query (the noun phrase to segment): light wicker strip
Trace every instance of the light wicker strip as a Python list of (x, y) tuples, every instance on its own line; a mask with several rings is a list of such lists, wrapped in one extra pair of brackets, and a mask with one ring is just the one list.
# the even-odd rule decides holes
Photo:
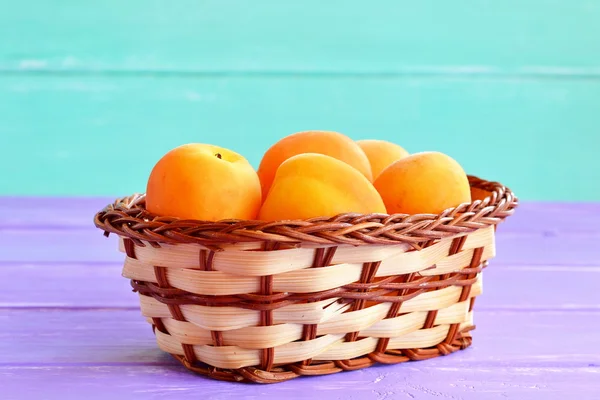
[[(347, 328), (346, 332), (359, 331), (363, 323), (369, 325), (367, 321), (381, 321), (387, 323), (393, 323), (393, 319), (383, 320), (391, 307), (391, 303), (381, 303), (368, 308), (356, 311), (346, 311), (349, 306), (337, 303), (337, 297), (313, 303), (294, 304), (274, 310), (274, 324), (294, 323), (299, 324), (322, 324), (322, 329), (330, 329), (334, 331)], [(195, 305), (180, 305), (181, 310), (186, 320), (202, 329), (226, 331), (257, 326), (260, 316), (260, 311), (230, 307), (214, 307)], [(458, 287), (448, 287), (439, 290), (424, 293), (403, 303), (401, 308), (403, 313), (422, 312), (446, 309), (456, 304), (460, 296), (462, 288)], [(143, 315), (151, 318), (172, 318), (167, 306), (151, 297), (140, 295), (141, 310)], [(482, 293), (482, 276), (480, 275), (471, 289), (470, 298), (477, 296)]]
[[(346, 264), (361, 265), (365, 262), (373, 262), (382, 261), (380, 276), (392, 275), (415, 272), (432, 265), (447, 255), (452, 242), (453, 238), (443, 239), (435, 246), (430, 247), (418, 252), (407, 252), (411, 248), (406, 245), (382, 246), (338, 247), (331, 263), (345, 268)], [(246, 277), (254, 276), (277, 275), (287, 272), (305, 269), (311, 266), (314, 256), (314, 248), (303, 248), (280, 250), (275, 252), (227, 250), (216, 253), (212, 262), (214, 270)], [(200, 247), (192, 245), (166, 245), (156, 248), (149, 245), (135, 247), (136, 262), (145, 265), (182, 269), (198, 269)], [(492, 244), (494, 236), (494, 228), (490, 226), (479, 230), (468, 236), (463, 247), (464, 251)], [(125, 252), (122, 237), (119, 244), (120, 251)], [(253, 251), (258, 244), (254, 244), (250, 247)], [(178, 247), (183, 247), (182, 252), (178, 251)]]
[[(391, 254), (389, 259), (383, 260), (375, 276), (382, 277), (417, 272), (424, 276), (439, 275), (459, 270), (468, 264), (473, 255), (473, 249), (467, 246), (484, 247), (482, 262), (494, 256), (493, 227), (475, 232), (472, 237), (468, 237), (463, 251), (455, 255), (447, 256), (451, 243), (444, 241), (418, 252), (401, 252), (397, 254)], [(170, 267), (165, 273), (171, 286), (192, 293), (211, 295), (231, 295), (245, 293), (254, 293), (259, 290), (260, 282), (259, 277), (233, 275), (219, 271), (205, 271), (194, 269)], [(358, 281), (362, 270), (362, 264), (340, 264), (321, 268), (310, 268), (305, 265), (300, 269), (278, 274), (273, 277), (273, 291), (280, 292), (308, 293), (322, 291), (346, 285)], [(122, 275), (130, 279), (158, 283), (152, 267), (154, 264), (145, 264), (141, 261), (127, 257)], [(155, 259), (160, 259), (161, 248), (156, 249), (140, 248), (136, 247), (136, 256), (140, 249), (152, 251)], [(280, 254), (277, 263), (286, 265), (291, 262), (284, 254)], [(241, 263), (247, 255), (253, 254), (253, 252), (235, 252)], [(297, 255), (301, 251), (314, 258), (314, 249), (297, 249)], [(278, 252), (261, 252), (265, 253), (280, 253)], [(285, 253), (290, 250), (280, 250)]]
[[(359, 337), (392, 337), (404, 335), (422, 329), (428, 313), (423, 311), (407, 313), (394, 318), (384, 319), (386, 314), (377, 305), (369, 308), (343, 314), (337, 314), (329, 320), (319, 324), (317, 328), (317, 336), (332, 334), (345, 334), (349, 331), (359, 331)], [(223, 345), (228, 346), (237, 346), (248, 349), (258, 349), (276, 347), (301, 339), (303, 328), (303, 324), (293, 323), (282, 323), (277, 325), (267, 326), (251, 326), (223, 332)], [(170, 335), (181, 343), (196, 345), (212, 345), (213, 341), (210, 329), (206, 329), (186, 321), (180, 321), (170, 318), (164, 318), (163, 322)], [(433, 325), (446, 325), (468, 322), (470, 301), (467, 300), (439, 310)], [(347, 318), (338, 318), (342, 316), (353, 316), (352, 323), (347, 323)], [(359, 318), (358, 314), (363, 314)]]
[[(330, 334), (308, 341), (300, 341), (292, 342), (278, 346), (274, 350), (274, 364), (293, 363), (307, 359), (324, 360), (342, 360), (355, 358), (373, 352), (377, 344), (377, 338), (368, 337), (355, 342), (343, 342), (344, 334)], [(260, 351), (236, 346), (220, 346), (194, 345), (193, 349), (197, 358), (206, 363), (221, 368), (236, 369), (260, 364)], [(440, 343), (445, 339), (450, 329), (450, 325), (440, 325), (433, 328), (416, 330), (410, 333), (392, 338), (389, 342), (388, 349), (406, 349), (430, 347)], [(184, 355), (181, 343), (172, 336), (157, 332), (157, 343), (161, 349), (171, 354)], [(470, 320), (460, 324), (460, 330), (472, 325)]]
[[(186, 320), (204, 329), (224, 331), (257, 325), (260, 318), (260, 311), (233, 307), (215, 307), (196, 305), (180, 305), (181, 310)], [(294, 304), (277, 309), (273, 311), (273, 319), (275, 324), (282, 323), (316, 324), (329, 319), (336, 313), (341, 313), (348, 308), (348, 305), (336, 304), (337, 298), (332, 298), (318, 302)], [(170, 318), (171, 314), (167, 306), (151, 297), (140, 295), (141, 310), (143, 315), (152, 318)]]

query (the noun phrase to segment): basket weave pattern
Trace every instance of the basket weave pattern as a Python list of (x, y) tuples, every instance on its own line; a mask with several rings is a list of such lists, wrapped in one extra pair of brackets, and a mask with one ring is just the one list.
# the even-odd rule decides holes
[(233, 221), (203, 222), (151, 216), (144, 208), (144, 197), (137, 195), (117, 200), (95, 216), (96, 227), (120, 237), (119, 249), (126, 254), (123, 273), (139, 296), (142, 313), (154, 329), (158, 346), (175, 357), (189, 369), (216, 379), (268, 383), (278, 382), (304, 375), (318, 375), (362, 368), (378, 363), (390, 364), (445, 355), (470, 346), (475, 297), (482, 293), (482, 270), (495, 255), (494, 238), (496, 225), (514, 212), (518, 202), (510, 190), (499, 184), (470, 177), (471, 188), (488, 192), (485, 200), (462, 205), (438, 215), (368, 215), (350, 214), (304, 221)]

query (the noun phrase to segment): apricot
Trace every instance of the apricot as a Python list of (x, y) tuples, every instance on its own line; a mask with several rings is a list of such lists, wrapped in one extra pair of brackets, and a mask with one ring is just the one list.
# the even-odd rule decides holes
[(180, 218), (213, 221), (224, 219), (255, 219), (261, 204), (260, 182), (254, 169), (245, 158), (237, 153), (227, 149), (207, 144), (192, 143), (180, 146), (170, 151), (161, 158), (153, 168), (148, 180), (146, 195), (146, 208), (153, 214)]
[(356, 142), (363, 150), (369, 160), (373, 177), (375, 180), (385, 168), (394, 162), (409, 155), (409, 153), (402, 147), (394, 143), (382, 140), (360, 140)]
[(293, 156), (283, 162), (277, 170), (270, 190), (259, 212), (259, 219), (265, 221), (305, 219), (316, 217), (330, 217), (343, 213), (351, 212), (364, 213), (386, 213), (385, 206), (379, 194), (369, 180), (356, 169), (340, 160), (326, 155), (314, 153), (305, 153)]
[(375, 187), (382, 197), (387, 209), (390, 214), (398, 213), (409, 214), (431, 213), (436, 214), (465, 202), (471, 202), (471, 194), (467, 175), (457, 161), (440, 152), (424, 152), (411, 155), (396, 161), (385, 169), (374, 182)]
[(331, 131), (304, 131), (289, 135), (280, 140), (268, 149), (261, 160), (258, 170), (258, 175), (260, 179), (262, 188), (263, 200), (265, 199), (278, 169), (283, 162), (293, 156), (305, 153), (317, 153), (330, 156), (346, 163), (360, 171), (369, 181), (372, 181), (372, 175), (369, 160), (358, 144), (348, 137), (340, 133)]

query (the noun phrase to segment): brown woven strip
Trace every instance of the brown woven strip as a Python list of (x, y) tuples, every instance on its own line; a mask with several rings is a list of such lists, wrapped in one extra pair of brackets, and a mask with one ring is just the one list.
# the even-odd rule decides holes
[(462, 249), (466, 241), (467, 237), (466, 235), (457, 238), (452, 241), (451, 247), (449, 251), (449, 255), (451, 255), (459, 253)]
[[(337, 249), (337, 245), (329, 248), (319, 248), (315, 249), (315, 253), (313, 259), (312, 268), (320, 268), (325, 266), (329, 266), (334, 256)], [(317, 335), (317, 324), (305, 324), (303, 327), (302, 340), (307, 341), (315, 339)], [(307, 359), (300, 362), (300, 367), (306, 367), (311, 365), (313, 359)], [(307, 302), (315, 301), (313, 300), (308, 300)]]
[[(445, 340), (437, 346), (440, 353), (444, 354), (449, 354), (451, 351), (447, 347), (448, 343), (452, 343), (453, 342), (458, 328), (458, 324), (454, 324), (449, 327), (449, 332)], [(458, 237), (453, 240), (449, 252), (449, 256), (455, 255), (461, 251), (463, 247), (466, 240), (466, 236), (461, 236), (463, 237)], [(428, 312), (423, 328), (424, 329), (429, 329), (433, 327), (438, 314), (438, 310), (432, 310)], [(439, 277), (440, 281), (447, 281), (451, 274), (446, 274)], [(458, 274), (454, 275), (458, 277)], [(464, 286), (463, 289), (464, 292)]]
[(206, 250), (202, 249), (199, 253), (199, 269), (207, 271), (212, 271), (213, 269), (213, 259), (215, 255), (215, 252), (213, 251)]
[[(135, 251), (135, 245), (131, 239), (124, 239), (123, 242), (125, 250), (127, 256), (133, 259), (137, 259)], [(159, 318), (152, 318), (153, 330), (158, 329), (162, 333), (169, 334), (161, 319)]]
[[(132, 288), (141, 294), (152, 297), (164, 304), (176, 304), (181, 305), (188, 304), (214, 306), (234, 306), (239, 308), (257, 310), (274, 310), (295, 303), (305, 301), (309, 302), (324, 300), (330, 298), (338, 297), (347, 302), (357, 299), (363, 299), (367, 301), (402, 303), (415, 297), (429, 289), (438, 288), (444, 288), (450, 286), (469, 286), (476, 282), (476, 277), (465, 279), (462, 274), (451, 274), (444, 280), (431, 281), (432, 277), (422, 277), (406, 283), (397, 282), (385, 283), (390, 281), (385, 279), (375, 283), (365, 284), (353, 284), (338, 288), (320, 292), (300, 294), (296, 293), (276, 293), (271, 296), (266, 296), (258, 294), (248, 294), (217, 296), (198, 295), (185, 292), (176, 288), (163, 288), (150, 282), (131, 281)], [(399, 294), (393, 296), (389, 294), (400, 289)], [(365, 290), (357, 293), (356, 288)], [(395, 280), (398, 277), (390, 277)]]
[(135, 252), (135, 246), (132, 240), (130, 239), (124, 239), (123, 242), (125, 250), (127, 256), (133, 259), (137, 259)]
[(194, 350), (193, 346), (189, 344), (186, 344), (182, 343), (181, 345), (184, 352), (184, 355), (187, 360), (192, 364), (193, 364), (198, 361), (197, 360)]
[[(157, 281), (160, 288), (165, 289), (170, 289), (171, 287), (168, 281), (167, 276), (167, 268), (158, 266), (154, 266), (154, 270)], [(183, 321), (185, 320), (181, 311), (178, 304), (167, 304), (170, 312), (173, 318), (179, 321)]]
[(432, 348), (422, 349), (404, 349), (403, 352), (411, 361), (421, 361), (433, 358), (441, 355), (439, 350), (436, 346)]
[(315, 324), (305, 324), (303, 327), (302, 341), (308, 341), (312, 340), (316, 338), (317, 329), (317, 325)]
[(473, 309), (475, 301), (475, 297), (472, 297), (470, 301), (469, 311), (470, 313)]
[[(270, 371), (272, 369), (274, 360), (274, 348), (267, 348), (261, 350), (261, 368), (266, 371)], [(273, 294), (273, 278), (270, 274), (269, 276), (261, 276), (261, 284), (260, 293), (267, 296)], [(263, 310), (260, 314), (260, 326), (271, 326), (273, 323), (273, 310)]]
[[(199, 252), (199, 269), (207, 271), (213, 271), (213, 265), (214, 251), (209, 251), (202, 248)], [(224, 344), (222, 332), (213, 330), (211, 332), (211, 337), (213, 342), (213, 346), (223, 346)], [(217, 371), (216, 367), (214, 371)]]
[(161, 333), (168, 334), (168, 332), (166, 328), (163, 323), (161, 318), (152, 318), (153, 328), (158, 329)]
[[(375, 349), (375, 353), (385, 353), (387, 347), (390, 342), (390, 338), (380, 338), (377, 342), (377, 346)], [(394, 318), (398, 315), (398, 311), (400, 311), (400, 307), (403, 303), (392, 303), (390, 310), (386, 316), (385, 319)]]
[(463, 204), (436, 215), (425, 214), (415, 215), (397, 214), (393, 215), (377, 214), (362, 215), (351, 213), (307, 220), (266, 222), (262, 221), (244, 221), (230, 220), (214, 222), (205, 222), (155, 216), (145, 210), (145, 195), (135, 195), (119, 199), (96, 214), (93, 223), (104, 231), (128, 238), (141, 245), (141, 241), (156, 243), (196, 243), (218, 250), (220, 244), (251, 242), (279, 242), (287, 246), (299, 243), (318, 244), (325, 246), (343, 244), (347, 245), (390, 244), (406, 243), (418, 248), (429, 242), (459, 234), (465, 234), (489, 226), (495, 226), (513, 213), (519, 202), (510, 189), (496, 182), (488, 182), (470, 175), (469, 180), (472, 187), (491, 192), (486, 199)]
[[(315, 339), (317, 334), (317, 325), (315, 324), (305, 324), (303, 327), (302, 339), (303, 341), (307, 341)], [(312, 359), (307, 359), (300, 362), (301, 367), (302, 366), (310, 366), (312, 362)]]
[[(444, 355), (450, 354), (452, 352), (451, 345), (454, 343), (459, 332), (460, 324), (451, 324), (447, 336), (443, 342), (437, 345), (438, 350)], [(467, 274), (467, 279), (475, 279), (477, 275), (477, 272), (470, 272), (476, 269), (480, 266), (484, 248), (480, 247), (474, 250), (472, 258), (469, 267), (463, 271), (467, 270), (471, 273)], [(462, 302), (468, 299), (472, 285), (467, 285), (462, 287), (461, 293), (458, 302)], [(461, 251), (466, 238), (461, 238), (454, 239), (452, 249), (456, 252), (451, 254), (457, 253)], [(458, 243), (455, 250), (454, 243)]]
[[(381, 263), (381, 260), (376, 262), (368, 262), (363, 264), (360, 279), (359, 283), (368, 284), (372, 282)], [(351, 307), (351, 311), (356, 311), (361, 310), (365, 307), (367, 299), (364, 296), (355, 300), (354, 301)], [(351, 332), (346, 334), (345, 339), (347, 342), (351, 342), (355, 341), (358, 337), (359, 332)], [(369, 289), (360, 289), (359, 292), (365, 293), (369, 291)]]
[[(158, 266), (154, 266), (154, 270), (157, 281), (159, 287), (164, 288), (171, 288), (167, 276), (167, 268)], [(186, 321), (184, 316), (179, 305), (175, 304), (167, 304), (168, 308), (171, 315), (173, 319), (180, 321)], [(193, 346), (189, 344), (182, 343), (181, 345), (184, 352), (185, 358), (192, 364), (197, 361), (194, 350)], [(168, 333), (164, 325), (161, 320), (162, 329), (158, 329), (164, 333)]]
[[(290, 380), (302, 375), (318, 375), (331, 374), (343, 371), (354, 370), (369, 367), (375, 363), (363, 358), (354, 360), (346, 360), (325, 362), (308, 366), (303, 366), (296, 364), (275, 368), (269, 372), (250, 367), (234, 370), (218, 369), (199, 363), (191, 364), (182, 356), (173, 356), (178, 360), (188, 369), (196, 373), (220, 380), (237, 382), (244, 381), (270, 384)], [(407, 350), (388, 350), (389, 355), (395, 359), (397, 363), (409, 361), (425, 360), (442, 355), (437, 347), (427, 349)], [(472, 340), (468, 332), (470, 328), (459, 332), (455, 341), (447, 348), (452, 352), (464, 349), (471, 345)]]
[(434, 325), (435, 320), (437, 316), (438, 311), (436, 310), (430, 310), (427, 315), (426, 319), (423, 326), (423, 329), (429, 329), (433, 327)]
[(375, 362), (366, 356), (358, 358), (349, 360), (335, 360), (335, 365), (339, 368), (344, 371), (352, 371), (361, 369), (366, 368), (372, 366)]
[[(484, 250), (484, 248), (480, 247), (474, 250), (473, 256), (470, 264), (468, 269), (474, 269), (480, 266), (481, 262), (481, 258)], [(471, 289), (471, 285), (463, 286), (460, 297), (458, 302), (462, 302), (468, 299), (470, 294)], [(470, 273), (467, 275), (467, 279), (474, 279), (478, 273), (474, 273)]]
[[(475, 269), (479, 265), (481, 269), (481, 257), (483, 252), (483, 248), (478, 248), (476, 249), (475, 249), (473, 257), (470, 266), (470, 268)], [(472, 297), (470, 301), (469, 311), (470, 313), (473, 309), (476, 298)], [(461, 298), (462, 298), (464, 294), (462, 292), (461, 294)], [(468, 296), (468, 292), (466, 295)]]
[(281, 248), (281, 244), (279, 242), (275, 242), (270, 241), (266, 242), (265, 242), (263, 246), (263, 251), (269, 251), (278, 250)]
[[(399, 362), (397, 356), (389, 356), (385, 354), (390, 338), (380, 338), (374, 352), (369, 354), (369, 358), (376, 362), (387, 363), (395, 363)], [(385, 319), (395, 318), (398, 314), (400, 310), (402, 303), (400, 302), (394, 302), (391, 306)], [(399, 279), (403, 280), (403, 283), (407, 283), (411, 281), (415, 274), (411, 273), (404, 275)], [(401, 296), (405, 295), (409, 288), (403, 288), (397, 293)]]
[(238, 373), (242, 376), (244, 380), (251, 381), (257, 383), (276, 383), (281, 382), (292, 379), (296, 378), (300, 376), (292, 371), (288, 371), (283, 369), (276, 371), (263, 371), (256, 368), (248, 367), (246, 368), (242, 368), (234, 371)]
[(170, 288), (170, 286), (167, 277), (167, 271), (166, 267), (154, 266), (154, 271), (155, 275), (158, 285), (161, 289), (166, 289)]
[(453, 343), (459, 330), (460, 324), (451, 324), (447, 335), (443, 342), (439, 344), (436, 346), (440, 352), (444, 355), (450, 354), (452, 352), (448, 346), (451, 346), (451, 343)]
[(214, 346), (223, 346), (223, 336), (221, 331), (211, 331), (211, 335), (213, 342)]
[(324, 362), (314, 363), (312, 365), (296, 364), (290, 364), (289, 367), (290, 370), (299, 375), (307, 376), (324, 375), (336, 373), (342, 371), (341, 369), (336, 367), (335, 363), (333, 361)]

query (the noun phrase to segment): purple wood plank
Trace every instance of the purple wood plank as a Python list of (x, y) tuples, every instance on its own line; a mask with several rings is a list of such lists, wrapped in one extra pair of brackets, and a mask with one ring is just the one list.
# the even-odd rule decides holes
[[(28, 230), (0, 229), (0, 263), (15, 262), (121, 262), (123, 255), (117, 252), (117, 241), (113, 234), (107, 240), (97, 228), (76, 230)], [(493, 265), (529, 265), (554, 266), (558, 265), (569, 266), (597, 266), (599, 253), (597, 244), (600, 239), (600, 234), (592, 234), (530, 235), (523, 235), (499, 230), (497, 237), (497, 256), (493, 261)]]
[[(55, 228), (59, 229), (72, 228), (87, 228), (92, 226), (92, 218), (95, 213), (115, 199), (107, 197), (54, 198), (15, 197), (0, 197), (0, 228), (31, 228), (40, 229)], [(520, 204), (515, 215), (506, 220), (501, 226), (502, 232), (534, 233), (540, 233), (549, 235), (568, 232), (581, 233), (600, 233), (600, 203), (565, 203), (525, 202)]]
[(562, 233), (596, 234), (600, 233), (600, 203), (563, 203), (541, 202), (524, 202), (519, 205), (514, 215), (508, 218), (499, 228), (499, 232), (511, 232), (524, 234), (535, 233), (541, 233), (545, 235), (555, 235)]
[(3, 329), (0, 333), (0, 363), (4, 365), (24, 364), (91, 363), (89, 364), (150, 363), (169, 364), (172, 358), (157, 350), (151, 329), (138, 311), (121, 310), (117, 311), (101, 310), (25, 310), (3, 309), (0, 313), (0, 325)]
[(88, 229), (72, 230), (46, 230), (26, 230), (0, 229), (0, 263), (13, 262), (90, 262), (94, 263), (123, 262), (123, 254), (117, 251), (117, 236), (111, 235), (108, 239), (103, 236), (101, 231), (93, 227)]
[[(2, 309), (0, 313), (0, 363), (4, 365), (94, 364), (101, 365), (144, 363), (173, 364), (172, 360), (157, 348), (150, 327), (138, 311), (122, 310), (30, 310)], [(476, 311), (473, 347), (446, 357), (429, 360), (425, 366), (467, 368), (498, 366), (524, 367), (563, 366), (583, 367), (591, 363), (600, 364), (600, 322), (599, 313), (590, 311), (548, 312)]]
[(600, 234), (564, 234), (553, 236), (531, 236), (498, 232), (496, 239), (496, 257), (491, 261), (491, 265), (502, 266), (508, 265), (513, 266), (599, 266), (599, 249), (597, 244), (600, 240)]
[[(121, 263), (113, 263), (83, 264), (79, 263), (45, 263), (5, 264), (0, 267), (0, 282), (12, 282), (0, 291), (0, 307), (65, 307), (70, 308), (85, 307), (118, 307), (133, 308), (138, 307), (138, 296), (132, 293), (128, 280), (121, 276)], [(484, 271), (484, 293), (477, 298), (476, 309), (532, 310), (569, 309), (600, 309), (600, 293), (597, 289), (597, 283), (600, 278), (600, 268), (578, 267), (549, 267), (505, 266), (493, 264)]]
[(87, 228), (93, 225), (93, 215), (115, 199), (108, 198), (86, 197), (73, 198), (51, 197), (0, 197), (0, 228), (71, 228)]
[(600, 291), (598, 291), (598, 283), (600, 279), (600, 268), (586, 267), (546, 267), (506, 266), (493, 264), (483, 272), (483, 294), (477, 298), (475, 308), (484, 310), (556, 310), (561, 309), (600, 310)]
[(596, 399), (600, 390), (600, 369), (596, 366), (576, 368), (517, 368), (508, 366), (489, 368), (438, 368), (428, 366), (427, 362), (387, 367), (372, 367), (368, 369), (325, 376), (298, 379), (274, 385), (236, 384), (211, 380), (190, 374), (176, 367), (130, 366), (83, 367), (77, 366), (53, 367), (0, 367), (0, 386), (5, 400), (42, 398), (47, 399), (65, 399), (68, 392), (70, 398), (94, 400), (110, 398), (115, 400), (148, 399), (305, 399), (315, 398), (356, 400), (429, 399), (548, 399)]
[(26, 307), (107, 308), (115, 307), (124, 308), (139, 308), (138, 296), (132, 292), (129, 281), (121, 276), (122, 265), (117, 263), (101, 264), (39, 264), (8, 264), (0, 266), (0, 281), (12, 283), (0, 291), (0, 307)]

